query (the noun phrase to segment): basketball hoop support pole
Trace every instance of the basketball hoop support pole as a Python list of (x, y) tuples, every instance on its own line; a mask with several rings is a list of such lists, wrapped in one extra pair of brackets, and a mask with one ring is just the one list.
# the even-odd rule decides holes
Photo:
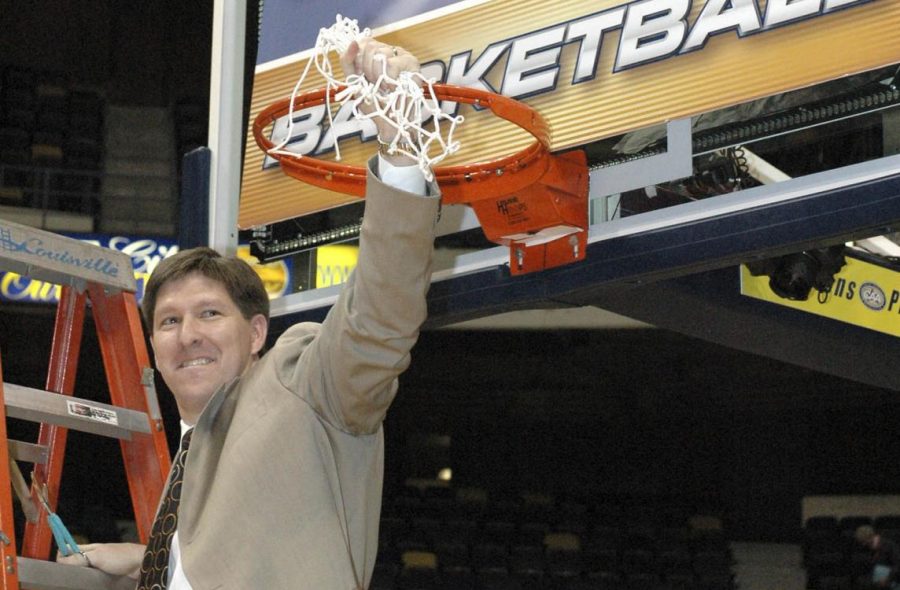
[(245, 55), (245, 33), (247, 6), (243, 0), (215, 0), (213, 16), (208, 144), (211, 150), (209, 192), (209, 203), (208, 240), (211, 247), (224, 254), (235, 254), (237, 249), (237, 226), (241, 163), (241, 140), (243, 133), (241, 127), (243, 96), (243, 74)]

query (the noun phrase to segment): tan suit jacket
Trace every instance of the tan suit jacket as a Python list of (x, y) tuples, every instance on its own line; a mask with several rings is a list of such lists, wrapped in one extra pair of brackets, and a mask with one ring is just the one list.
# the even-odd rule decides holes
[(397, 390), (397, 377), (410, 363), (410, 352), (426, 314), (426, 301), (439, 199), (401, 192), (383, 185), (372, 173), (371, 162), (357, 269), (322, 324), (304, 323), (293, 326), (243, 376), (217, 392), (197, 421), (186, 466), (178, 526), (184, 571), (194, 590), (362, 589), (368, 586), (376, 559), (383, 476), (384, 445), (381, 421)]

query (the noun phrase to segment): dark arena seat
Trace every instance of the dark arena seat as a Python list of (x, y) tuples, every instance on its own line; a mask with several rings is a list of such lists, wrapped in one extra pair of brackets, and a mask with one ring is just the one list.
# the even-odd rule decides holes
[[(602, 506), (583, 502), (561, 502), (531, 493), (531, 501), (503, 492), (495, 500), (489, 492), (467, 489), (459, 494), (447, 486), (438, 493), (424, 489), (398, 489), (384, 499), (386, 511), (382, 518), (376, 587), (409, 590), (443, 589), (486, 590), (729, 590), (734, 588), (733, 560), (727, 533), (720, 528), (692, 527), (689, 521), (675, 522), (667, 518), (655, 524), (643, 519), (619, 518), (614, 525)], [(441, 509), (437, 513), (423, 498), (441, 498)]]
[(900, 528), (893, 527), (900, 523), (900, 518), (895, 513), (875, 516), (855, 515), (834, 516), (830, 515), (818, 515), (807, 519), (804, 524), (802, 537), (803, 563), (807, 573), (807, 587), (816, 590), (867, 590), (877, 587), (871, 582), (872, 566), (870, 551), (855, 541), (854, 534), (857, 528), (864, 525), (872, 526), (878, 534), (893, 539), (900, 539)]

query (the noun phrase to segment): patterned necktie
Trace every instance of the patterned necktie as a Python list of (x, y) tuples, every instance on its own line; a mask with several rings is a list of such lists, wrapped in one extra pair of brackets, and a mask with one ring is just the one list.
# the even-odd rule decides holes
[(162, 502), (151, 529), (150, 536), (143, 559), (141, 567), (140, 580), (137, 590), (165, 590), (168, 584), (169, 570), (169, 555), (173, 535), (177, 528), (177, 511), (180, 499), (183, 474), (186, 457), (193, 429), (188, 429), (182, 438), (181, 445), (173, 463), (171, 477)]

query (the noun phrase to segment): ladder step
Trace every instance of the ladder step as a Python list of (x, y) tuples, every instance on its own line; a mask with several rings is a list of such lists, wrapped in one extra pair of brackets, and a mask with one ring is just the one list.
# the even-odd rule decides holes
[(61, 285), (72, 285), (80, 289), (88, 282), (96, 283), (117, 290), (136, 291), (136, 285), (130, 256), (121, 252), (86, 243), (79, 240), (0, 219), (0, 269)]
[(126, 576), (118, 577), (110, 575), (95, 569), (27, 558), (18, 557), (18, 568), (19, 586), (21, 590), (133, 590), (136, 584), (135, 580), (131, 579)]
[(150, 423), (147, 414), (137, 411), (98, 402), (12, 384), (3, 382), (7, 416), (37, 422), (53, 424), (80, 431), (116, 438), (130, 440), (132, 432), (150, 433)]
[(44, 464), (47, 462), (49, 450), (46, 445), (41, 445), (10, 439), (8, 439), (8, 447), (11, 458), (18, 461), (22, 461), (37, 464)]

